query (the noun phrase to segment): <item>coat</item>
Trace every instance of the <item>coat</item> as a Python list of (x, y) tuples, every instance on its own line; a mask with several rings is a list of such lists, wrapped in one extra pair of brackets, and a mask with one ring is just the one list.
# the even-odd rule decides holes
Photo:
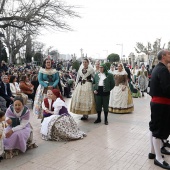
[(20, 88), (23, 93), (27, 94), (31, 94), (35, 91), (30, 88), (35, 87), (31, 84), (29, 85), (27, 84), (23, 81), (21, 81), (19, 85)]
[(5, 94), (5, 86), (3, 82), (0, 82), (0, 96), (4, 98), (5, 99), (10, 99), (8, 98), (12, 97), (12, 93), (11, 92), (9, 83), (5, 84), (7, 85), (7, 93), (8, 95)]
[[(109, 73), (108, 74), (104, 80), (104, 84), (103, 89), (104, 92), (109, 92), (114, 88), (115, 84), (113, 76), (113, 74)], [(94, 92), (96, 90), (98, 90), (99, 78), (100, 80), (99, 75), (99, 73), (96, 73), (93, 80), (93, 88)]]

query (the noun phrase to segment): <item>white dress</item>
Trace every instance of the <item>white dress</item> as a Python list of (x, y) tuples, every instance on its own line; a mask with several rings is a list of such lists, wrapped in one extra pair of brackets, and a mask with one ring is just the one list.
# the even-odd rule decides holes
[(84, 115), (96, 114), (95, 106), (95, 102), (94, 95), (92, 87), (92, 81), (90, 81), (93, 76), (94, 76), (94, 72), (93, 68), (89, 67), (87, 68), (85, 73), (83, 73), (83, 69), (79, 69), (76, 81), (77, 86), (76, 87), (73, 94), (70, 106), (70, 110), (72, 113)]

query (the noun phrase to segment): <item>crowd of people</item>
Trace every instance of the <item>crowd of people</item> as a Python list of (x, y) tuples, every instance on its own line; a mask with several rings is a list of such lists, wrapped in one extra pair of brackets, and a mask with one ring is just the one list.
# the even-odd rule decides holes
[[(169, 106), (170, 100), (170, 80), (168, 68), (168, 63), (170, 63), (170, 51), (163, 50), (158, 53), (159, 64), (156, 67), (149, 70), (143, 63), (140, 67), (136, 64), (134, 68), (130, 68), (126, 63), (111, 64), (110, 71), (105, 64), (97, 60), (94, 65), (86, 58), (83, 60), (78, 72), (71, 69), (71, 61), (63, 70), (61, 65), (54, 67), (51, 58), (46, 58), (43, 63), (42, 67), (27, 65), (23, 67), (11, 65), (9, 67), (3, 62), (0, 67), (0, 77), (1, 75), (0, 85), (0, 161), (3, 157), (11, 158), (20, 152), (24, 152), (29, 148), (38, 147), (33, 141), (33, 129), (30, 123), (30, 110), (27, 106), (28, 99), (32, 101), (32, 106), (33, 112), (41, 121), (41, 127), (40, 131), (43, 140), (65, 141), (72, 140), (82, 139), (87, 135), (79, 129), (69, 111), (75, 114), (82, 115), (81, 120), (86, 122), (91, 114), (97, 114), (95, 124), (102, 122), (101, 117), (102, 109), (104, 113), (104, 124), (108, 126), (108, 112), (123, 114), (132, 113), (134, 110), (133, 98), (143, 97), (145, 93), (149, 93), (152, 98), (151, 103), (151, 120), (149, 124), (151, 133), (151, 150), (148, 156), (151, 159), (155, 159), (154, 164), (166, 169), (170, 168), (169, 164), (164, 161), (161, 152), (165, 154), (170, 154), (165, 147), (169, 147), (167, 140), (170, 130)], [(64, 98), (71, 98), (70, 109), (67, 108)]]

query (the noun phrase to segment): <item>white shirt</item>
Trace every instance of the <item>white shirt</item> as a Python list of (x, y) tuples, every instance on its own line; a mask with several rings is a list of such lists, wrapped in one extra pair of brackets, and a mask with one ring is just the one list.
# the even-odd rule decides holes
[(107, 76), (103, 73), (99, 73), (99, 82), (98, 86), (104, 86), (104, 82), (103, 82), (106, 77)]
[(10, 85), (10, 89), (13, 95), (17, 94), (16, 93), (21, 91), (19, 87), (19, 85), (16, 81), (15, 84), (15, 86), (13, 83), (9, 83)]

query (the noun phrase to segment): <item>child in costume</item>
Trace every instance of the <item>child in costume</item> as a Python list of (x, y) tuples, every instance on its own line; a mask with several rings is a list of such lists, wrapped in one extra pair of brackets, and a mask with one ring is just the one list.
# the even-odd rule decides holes
[(52, 99), (52, 91), (51, 90), (47, 90), (47, 98), (44, 99), (42, 103), (43, 114), (43, 118), (46, 117), (48, 117), (52, 115), (54, 110), (53, 106), (53, 102), (54, 102)]

